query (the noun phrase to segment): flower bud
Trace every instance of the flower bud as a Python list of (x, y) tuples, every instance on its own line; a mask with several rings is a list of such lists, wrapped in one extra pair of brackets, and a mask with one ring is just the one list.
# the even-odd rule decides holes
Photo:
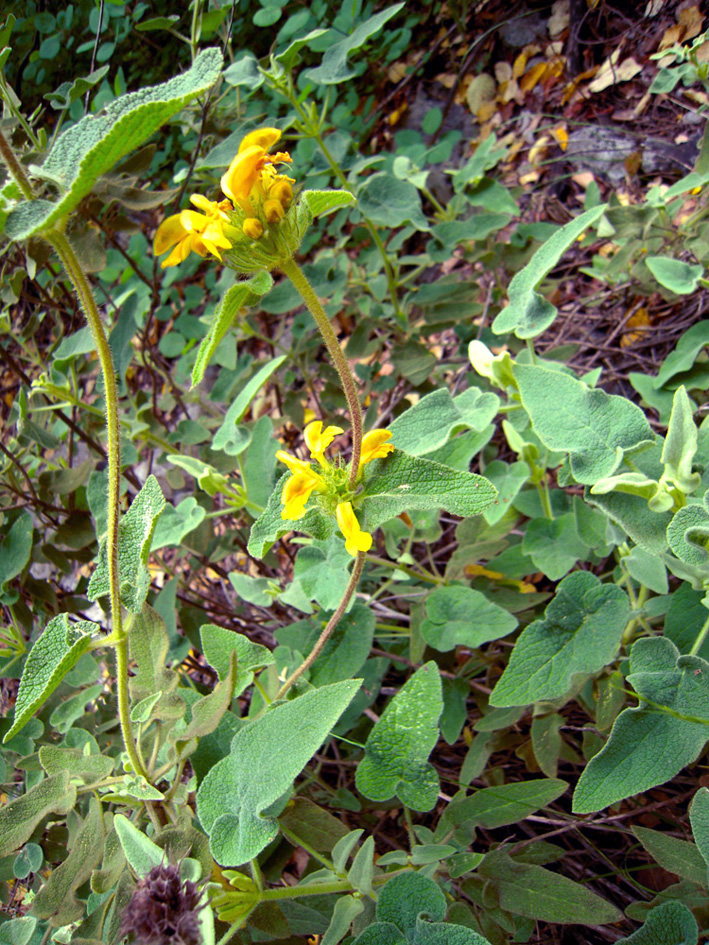
[(277, 224), (283, 219), (285, 211), (282, 204), (277, 199), (268, 199), (263, 204), (263, 212), (268, 223), (273, 224)]
[(262, 236), (264, 231), (263, 226), (259, 220), (255, 218), (248, 218), (244, 220), (242, 229), (245, 235), (251, 239), (256, 240)]

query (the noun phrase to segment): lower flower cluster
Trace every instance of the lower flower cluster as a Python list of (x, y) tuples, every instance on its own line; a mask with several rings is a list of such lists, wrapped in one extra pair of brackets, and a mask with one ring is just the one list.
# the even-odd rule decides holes
[[(324, 428), (322, 421), (313, 421), (305, 427), (304, 438), (312, 459), (316, 461), (319, 468), (315, 470), (311, 463), (301, 460), (282, 450), (277, 451), (276, 457), (287, 466), (292, 474), (286, 482), (282, 492), (282, 518), (286, 520), (298, 520), (305, 515), (307, 504), (313, 494), (319, 496), (321, 506), (327, 511), (334, 511), (338, 526), (345, 539), (347, 552), (355, 558), (359, 552), (367, 552), (372, 546), (372, 534), (361, 529), (353, 508), (352, 500), (354, 495), (350, 487), (350, 468), (338, 462), (330, 462), (325, 457), (325, 453), (336, 436), (345, 431), (335, 425)], [(394, 445), (387, 442), (391, 437), (390, 431), (376, 428), (363, 436), (362, 446), (356, 481), (362, 478), (366, 464), (376, 458), (383, 458), (393, 451)]]

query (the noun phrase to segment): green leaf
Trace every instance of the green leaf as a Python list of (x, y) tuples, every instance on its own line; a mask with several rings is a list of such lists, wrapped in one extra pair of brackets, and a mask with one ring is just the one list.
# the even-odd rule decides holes
[(29, 945), (36, 927), (37, 919), (29, 916), (7, 920), (0, 925), (0, 945)]
[(257, 393), (263, 385), (282, 364), (286, 359), (286, 355), (281, 355), (264, 364), (255, 375), (250, 379), (239, 393), (229, 408), (220, 427), (215, 434), (212, 445), (213, 449), (223, 451), (230, 455), (238, 455), (248, 444), (243, 443), (237, 435), (238, 430), (237, 426), (243, 418)]
[(299, 200), (305, 203), (312, 218), (329, 213), (356, 203), (356, 198), (351, 192), (342, 190), (331, 190), (315, 191), (307, 190), (300, 193)]
[(446, 922), (432, 923), (420, 916), (417, 920), (415, 936), (412, 941), (417, 945), (490, 945), (489, 941), (468, 927)]
[(158, 16), (147, 19), (140, 22), (135, 25), (135, 29), (139, 32), (157, 30), (170, 30), (180, 19), (180, 15), (172, 15), (170, 16)]
[(126, 859), (137, 875), (142, 878), (155, 867), (165, 863), (165, 851), (142, 833), (134, 824), (121, 814), (115, 814), (113, 823)]
[(33, 530), (33, 520), (29, 512), (23, 511), (15, 520), (10, 528), (5, 533), (0, 544), (0, 592), (5, 589), (6, 584), (22, 571), (29, 560), (32, 548)]
[(436, 803), (440, 786), (436, 770), (427, 760), (438, 739), (438, 723), (443, 707), (440, 676), (435, 662), (430, 661), (418, 669), (393, 698), (370, 733), (365, 746), (365, 756), (356, 769), (356, 787), (362, 794), (374, 801), (385, 801), (397, 795), (406, 806), (418, 811), (430, 811)]
[(344, 542), (338, 537), (333, 535), (325, 542), (316, 542), (299, 550), (293, 569), (293, 579), (285, 592), (278, 596), (282, 602), (295, 604), (299, 609), (311, 612), (302, 601), (314, 601), (326, 610), (334, 611), (340, 602), (347, 587), (352, 558), (346, 550)]
[(693, 914), (685, 904), (679, 901), (670, 901), (661, 904), (650, 910), (642, 927), (629, 936), (618, 939), (616, 945), (674, 945), (697, 945), (698, 939), (698, 926)]
[(319, 28), (310, 31), (306, 35), (299, 38), (290, 43), (286, 50), (273, 57), (274, 61), (279, 63), (289, 72), (300, 60), (299, 53), (302, 48), (310, 45), (313, 41), (328, 32), (328, 30)]
[(278, 835), (278, 822), (265, 811), (291, 789), (292, 783), (324, 740), (357, 691), (361, 680), (351, 680), (310, 691), (295, 699), (277, 706), (258, 719), (248, 723), (237, 732), (232, 742), (230, 754), (211, 768), (202, 782), (197, 795), (197, 812), (203, 827), (209, 835), (211, 852), (220, 865), (237, 866), (255, 857)]
[(400, 929), (408, 939), (412, 939), (418, 916), (423, 913), (434, 922), (440, 921), (445, 917), (447, 905), (444, 893), (433, 880), (418, 873), (407, 872), (391, 878), (381, 889), (377, 903), (377, 919), (381, 922), (390, 923)]
[(637, 496), (619, 493), (610, 493), (605, 495), (586, 494), (585, 500), (591, 505), (603, 511), (611, 520), (619, 525), (639, 546), (652, 555), (662, 555), (667, 549), (667, 540), (666, 531), (673, 514), (652, 512), (648, 507), (647, 500)]
[(494, 503), (482, 512), (488, 525), (493, 525), (500, 521), (509, 510), (513, 501), (530, 476), (530, 471), (527, 463), (520, 461), (509, 464), (500, 460), (494, 460), (485, 467), (485, 475), (498, 491), (498, 496)]
[(551, 923), (595, 926), (618, 921), (621, 917), (619, 910), (610, 903), (595, 894), (585, 886), (537, 865), (520, 863), (501, 851), (495, 851), (487, 854), (478, 869), (479, 873), (491, 882), (499, 898), (499, 907), (513, 914)]
[(205, 509), (199, 505), (194, 496), (189, 496), (180, 502), (177, 507), (167, 504), (157, 522), (151, 544), (151, 551), (155, 551), (164, 547), (181, 547), (184, 537), (200, 525), (207, 513)]
[(221, 74), (222, 54), (217, 48), (208, 48), (198, 55), (189, 71), (164, 83), (120, 96), (107, 104), (101, 113), (86, 116), (59, 137), (41, 168), (41, 175), (58, 185), (61, 194), (56, 201), (39, 199), (22, 203), (8, 217), (6, 231), (10, 239), (21, 240), (50, 227), (70, 213), (91, 190), (99, 177), (112, 169), (123, 157), (143, 144), (150, 136), (194, 98), (211, 87)]
[(661, 867), (693, 883), (706, 887), (707, 883), (707, 866), (697, 846), (693, 843), (674, 837), (669, 834), (639, 826), (632, 826), (632, 831), (645, 849)]
[(534, 338), (548, 328), (556, 317), (557, 309), (535, 290), (539, 284), (557, 264), (563, 255), (584, 232), (587, 228), (596, 222), (606, 210), (606, 205), (600, 205), (585, 212), (559, 229), (540, 246), (525, 267), (515, 274), (508, 287), (509, 304), (496, 317), (492, 326), (493, 332), (498, 335), (513, 332), (520, 339)]
[(675, 349), (666, 358), (655, 379), (655, 387), (659, 389), (675, 376), (691, 369), (698, 355), (709, 342), (709, 321), (702, 320), (691, 326), (687, 331), (683, 333)]
[(369, 465), (361, 504), (363, 513), (363, 527), (370, 531), (404, 511), (412, 509), (442, 509), (465, 518), (477, 515), (494, 502), (497, 492), (490, 482), (482, 476), (455, 470), (449, 467), (396, 450), (385, 459), (375, 460)]
[(374, 898), (372, 883), (374, 871), (374, 836), (369, 836), (362, 845), (354, 857), (352, 865), (347, 874), (348, 879), (357, 892)]
[(246, 50), (238, 59), (225, 69), (223, 76), (226, 82), (233, 87), (247, 86), (253, 92), (266, 80), (258, 66), (258, 61), (250, 51)]
[(23, 727), (60, 684), (65, 676), (91, 647), (94, 637), (100, 630), (97, 624), (87, 621), (70, 624), (68, 614), (61, 614), (52, 619), (33, 646), (26, 660), (17, 696), (13, 724), (2, 740), (6, 743)]
[(538, 810), (547, 806), (563, 794), (569, 786), (566, 782), (556, 779), (535, 779), (529, 781), (506, 784), (477, 790), (472, 796), (451, 801), (445, 809), (436, 833), (437, 838), (446, 836), (453, 827), (464, 824), (468, 827), (477, 826), (488, 829), (519, 823)]
[(32, 873), (38, 873), (44, 861), (44, 854), (41, 846), (35, 843), (30, 842), (25, 845), (15, 858), (13, 865), (13, 873), (16, 879), (24, 879)]
[(320, 540), (326, 540), (333, 534), (335, 525), (333, 517), (325, 514), (317, 507), (310, 508), (302, 519), (296, 520), (282, 519), (283, 505), (281, 499), (284, 484), (291, 474), (287, 472), (279, 480), (268, 501), (267, 506), (252, 526), (248, 544), (248, 553), (257, 558), (262, 558), (273, 543), (280, 538), (293, 531), (298, 531)]
[(377, 225), (394, 228), (409, 223), (413, 224), (418, 230), (425, 231), (430, 228), (422, 210), (420, 193), (411, 182), (402, 180), (384, 172), (380, 172), (367, 177), (357, 191), (358, 208), (367, 219)]
[(690, 399), (684, 386), (680, 385), (674, 394), (672, 411), (661, 457), (661, 461), (665, 467), (665, 477), (675, 483), (683, 493), (690, 494), (696, 490), (701, 482), (701, 475), (697, 472), (692, 472), (692, 463), (698, 447), (698, 432), (692, 415), (696, 406)]
[(253, 681), (255, 671), (273, 664), (274, 660), (273, 654), (268, 648), (252, 642), (245, 636), (212, 624), (205, 624), (199, 628), (202, 651), (207, 661), (216, 671), (220, 680), (227, 679), (231, 661), (231, 653), (236, 652), (237, 672), (234, 695), (239, 696)]
[(320, 945), (337, 945), (349, 931), (353, 921), (364, 911), (365, 906), (361, 899), (350, 895), (339, 897), (336, 902), (329, 925), (321, 940)]
[(348, 64), (347, 60), (350, 53), (364, 45), (368, 39), (381, 29), (383, 25), (404, 7), (405, 3), (398, 3), (374, 15), (363, 22), (347, 37), (327, 49), (319, 67), (306, 70), (303, 74), (305, 79), (316, 84), (330, 85), (343, 82), (353, 77), (356, 73)]
[(705, 864), (705, 875), (702, 885), (706, 885), (706, 868), (709, 868), (709, 791), (706, 787), (702, 787), (695, 794), (689, 809), (689, 814), (693, 835), (699, 852)]
[(156, 693), (160, 693), (160, 698), (151, 709), (151, 718), (163, 721), (172, 721), (183, 718), (185, 711), (185, 704), (175, 691), (179, 681), (179, 676), (175, 671), (167, 666), (170, 641), (162, 616), (145, 604), (143, 610), (134, 619), (129, 636), (129, 650), (131, 659), (137, 664), (130, 680), (130, 691), (133, 702), (138, 703), (151, 697)]
[(76, 785), (70, 784), (68, 772), (63, 772), (41, 781), (25, 793), (5, 804), (0, 810), (0, 856), (6, 856), (19, 848), (29, 840), (35, 829), (50, 812), (63, 817), (72, 810), (76, 802)]
[(626, 594), (614, 584), (602, 584), (592, 572), (578, 571), (568, 576), (558, 585), (556, 595), (546, 609), (544, 618), (533, 622), (521, 634), (513, 650), (509, 663), (489, 698), (492, 706), (517, 706), (561, 698), (571, 689), (575, 682), (599, 672), (614, 659), (622, 640), (622, 635), (630, 615), (630, 606)]
[(657, 594), (667, 594), (669, 589), (667, 570), (661, 558), (651, 554), (639, 546), (632, 547), (631, 553), (622, 559), (631, 577)]
[(600, 389), (587, 387), (583, 382), (566, 374), (537, 366), (515, 364), (513, 370), (519, 386), (522, 403), (530, 417), (534, 431), (548, 449), (569, 452), (572, 473), (578, 482), (591, 485), (598, 479), (611, 475), (619, 466), (625, 453), (654, 443), (655, 436), (642, 410), (624, 397), (607, 394)]
[(670, 522), (666, 532), (668, 544), (676, 556), (681, 560), (701, 570), (707, 570), (709, 563), (709, 513), (704, 505), (689, 505), (679, 509)]
[(355, 940), (353, 945), (406, 945), (407, 941), (397, 927), (391, 923), (379, 922), (375, 922), (366, 928)]
[(207, 367), (223, 338), (237, 317), (242, 308), (255, 305), (273, 286), (273, 281), (269, 273), (263, 269), (247, 280), (238, 282), (229, 288), (216, 309), (207, 334), (200, 344), (192, 371), (191, 382), (192, 388), (200, 383)]
[(465, 586), (454, 586), (435, 588), (426, 600), (426, 616), (421, 625), (421, 631), (426, 642), (440, 652), (446, 652), (459, 645), (474, 649), (488, 642), (504, 637), (515, 629), (518, 623), (517, 619), (503, 608), (491, 602), (480, 592)]
[(39, 762), (49, 776), (68, 770), (72, 778), (81, 778), (87, 785), (99, 781), (111, 774), (115, 764), (115, 759), (102, 754), (92, 754), (86, 755), (83, 751), (54, 745), (42, 745), (39, 750)]
[(574, 797), (573, 810), (578, 813), (597, 811), (627, 797), (643, 792), (674, 777), (682, 768), (695, 761), (704, 748), (709, 734), (709, 663), (695, 656), (681, 656), (672, 642), (665, 638), (641, 638), (631, 647), (629, 680), (641, 699), (639, 707), (623, 710), (615, 721), (609, 740), (602, 750), (592, 758), (579, 780)]
[(426, 395), (389, 424), (388, 428), (392, 435), (392, 442), (397, 448), (410, 455), (416, 456), (434, 451), (446, 444), (453, 433), (463, 429), (484, 430), (497, 414), (501, 400), (494, 393), (484, 393), (473, 386), (453, 399), (447, 389), (440, 389)]
[(76, 889), (89, 879), (94, 868), (100, 863), (104, 847), (104, 840), (101, 805), (96, 798), (92, 797), (89, 803), (89, 813), (74, 838), (67, 858), (57, 867), (53, 869), (48, 880), (39, 890), (32, 904), (33, 914), (40, 919), (51, 919), (51, 924), (58, 927), (77, 922), (85, 915), (85, 902), (77, 897)]
[(522, 546), (523, 553), (530, 556), (535, 567), (552, 580), (557, 580), (563, 577), (579, 559), (583, 559), (588, 553), (588, 547), (579, 536), (574, 511), (551, 520), (544, 518), (536, 518), (526, 524)]
[[(121, 519), (119, 527), (118, 558), (121, 602), (131, 613), (140, 613), (147, 595), (151, 578), (147, 565), (153, 534), (157, 521), (165, 505), (165, 499), (156, 478), (151, 475), (135, 497), (128, 511)], [(87, 591), (88, 599), (94, 601), (108, 594), (110, 589), (105, 539), (103, 538), (96, 567), (91, 577)]]
[(697, 290), (698, 283), (704, 272), (704, 267), (699, 264), (693, 265), (683, 261), (664, 256), (647, 256), (644, 261), (650, 271), (660, 285), (679, 295), (692, 293)]

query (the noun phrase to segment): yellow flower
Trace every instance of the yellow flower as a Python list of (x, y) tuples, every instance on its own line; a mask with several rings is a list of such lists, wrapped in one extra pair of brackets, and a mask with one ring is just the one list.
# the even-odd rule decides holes
[(304, 464), (308, 471), (297, 472), (286, 481), (281, 496), (284, 507), (281, 513), (282, 519), (295, 520), (300, 519), (305, 513), (305, 506), (312, 492), (317, 488), (324, 486), (323, 479), (312, 471), (308, 465)]
[(172, 248), (170, 254), (161, 263), (162, 268), (178, 265), (193, 251), (203, 257), (210, 253), (221, 260), (220, 249), (230, 249), (232, 244), (224, 234), (223, 228), (228, 219), (227, 210), (232, 206), (226, 201), (219, 204), (197, 193), (190, 198), (192, 204), (200, 209), (202, 213), (187, 209), (166, 218), (159, 226), (154, 239), (154, 255), (160, 255)]
[(246, 135), (240, 145), (236, 156), (221, 179), (221, 186), (224, 193), (244, 210), (250, 218), (257, 217), (253, 199), (259, 203), (268, 198), (276, 199), (285, 209), (292, 199), (291, 179), (277, 173), (272, 165), (280, 163), (291, 163), (292, 159), (287, 152), (279, 152), (272, 155), (267, 152), (279, 139), (282, 133), (274, 128), (263, 128)]
[(322, 421), (313, 421), (306, 426), (304, 430), (304, 438), (313, 458), (324, 468), (328, 465), (324, 458), (324, 452), (332, 442), (335, 436), (344, 433), (343, 429), (336, 426), (328, 426), (324, 431)]
[(351, 502), (338, 503), (336, 514), (338, 525), (346, 541), (346, 551), (355, 558), (359, 552), (366, 552), (371, 548), (373, 539), (370, 533), (362, 531), (353, 510)]
[(363, 465), (376, 458), (384, 458), (394, 450), (394, 446), (386, 441), (390, 439), (392, 435), (390, 431), (383, 429), (374, 429), (363, 436), (360, 463), (360, 471)]

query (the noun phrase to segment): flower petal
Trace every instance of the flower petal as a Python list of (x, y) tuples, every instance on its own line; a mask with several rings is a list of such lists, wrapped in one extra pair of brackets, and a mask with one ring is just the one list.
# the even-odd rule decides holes
[(240, 151), (231, 163), (227, 171), (220, 180), (222, 191), (233, 200), (238, 202), (247, 200), (261, 168), (265, 162), (266, 152), (262, 147), (255, 145)]
[(359, 552), (366, 552), (371, 548), (373, 540), (371, 534), (361, 529), (350, 502), (338, 503), (336, 514), (338, 525), (345, 539), (347, 552), (355, 558)]
[(275, 455), (277, 459), (285, 464), (294, 475), (299, 473), (304, 474), (309, 472), (314, 476), (315, 474), (308, 463), (293, 456), (283, 450), (278, 450)]
[(363, 436), (360, 463), (360, 467), (365, 464), (376, 458), (384, 458), (394, 450), (394, 445), (386, 442), (392, 435), (390, 431), (385, 429), (374, 429)]
[(289, 478), (285, 483), (282, 494), (283, 509), (281, 515), (282, 519), (293, 520), (299, 520), (305, 513), (305, 506), (311, 494), (318, 484), (319, 477), (313, 474), (297, 473)]
[(186, 236), (186, 231), (181, 221), (181, 215), (180, 213), (167, 217), (159, 226), (156, 232), (153, 243), (153, 248), (155, 255), (161, 255)]
[(252, 146), (256, 146), (266, 151), (281, 138), (281, 132), (274, 128), (268, 127), (255, 130), (246, 135), (242, 140), (239, 146), (238, 153), (240, 154)]

